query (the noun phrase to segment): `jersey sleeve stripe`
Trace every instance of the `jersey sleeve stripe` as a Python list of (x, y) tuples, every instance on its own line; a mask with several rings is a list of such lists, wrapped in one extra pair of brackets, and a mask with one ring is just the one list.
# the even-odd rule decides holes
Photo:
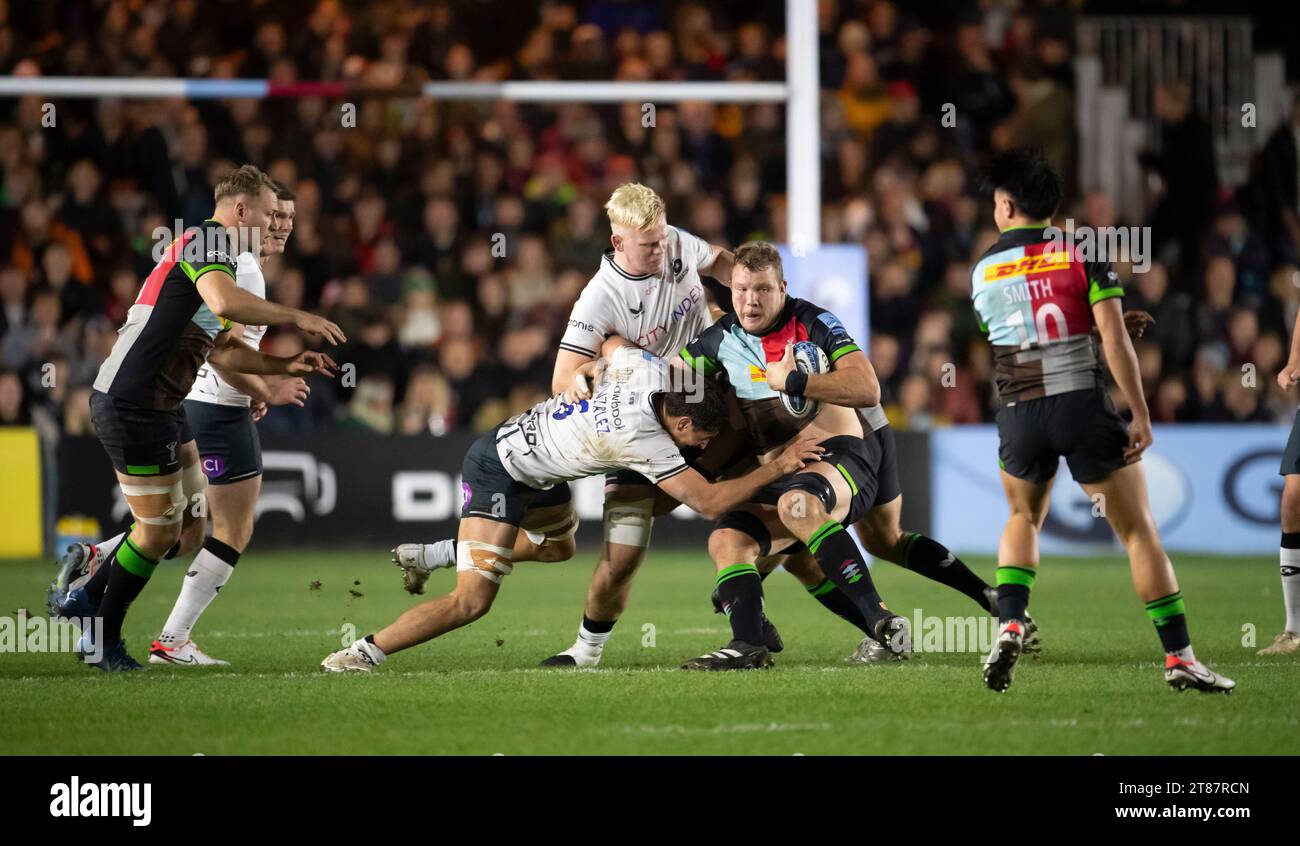
[(215, 270), (221, 270), (225, 272), (230, 276), (232, 280), (236, 279), (234, 272), (226, 264), (216, 263), (208, 264), (196, 269), (190, 263), (182, 260), (179, 265), (192, 282), (196, 283), (200, 277), (208, 272)]
[(689, 469), (687, 464), (683, 463), (663, 473), (656, 475), (655, 479), (658, 483)]
[(1102, 300), (1114, 297), (1122, 297), (1124, 292), (1122, 286), (1116, 286), (1103, 289), (1097, 281), (1091, 281), (1088, 295), (1089, 305), (1093, 305)]
[(839, 347), (830, 354), (829, 358), (832, 363), (836, 361), (841, 357), (852, 352), (860, 351), (860, 347), (854, 343), (849, 343), (849, 344)]
[(680, 352), (680, 356), (692, 369), (700, 372), (706, 375), (712, 375), (718, 371), (720, 365), (705, 354), (701, 354), (698, 356), (693, 356), (688, 349), (683, 348)]
[(569, 342), (561, 342), (559, 346), (561, 349), (587, 356), (593, 358), (597, 357), (597, 352), (590, 350)]

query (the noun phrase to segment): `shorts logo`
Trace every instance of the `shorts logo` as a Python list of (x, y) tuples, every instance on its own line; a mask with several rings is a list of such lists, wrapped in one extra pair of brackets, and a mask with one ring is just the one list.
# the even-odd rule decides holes
[(465, 482), (462, 482), (462, 509), (468, 506), (472, 498), (472, 489), (469, 483)]
[(169, 462), (174, 463), (177, 459), (176, 454), (177, 446), (177, 442), (171, 442), (166, 445), (169, 455)]
[(201, 460), (201, 469), (208, 478), (217, 478), (223, 475), (226, 471), (226, 463), (223, 456), (204, 456)]

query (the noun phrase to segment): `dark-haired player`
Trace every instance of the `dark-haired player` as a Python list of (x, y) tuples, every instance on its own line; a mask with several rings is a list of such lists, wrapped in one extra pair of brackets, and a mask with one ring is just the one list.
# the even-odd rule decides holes
[[(703, 446), (723, 428), (727, 412), (722, 390), (709, 380), (683, 378), (690, 374), (632, 346), (616, 353), (590, 398), (572, 404), (556, 394), (480, 437), (470, 449), (463, 464), (464, 498), (456, 543), (457, 583), (451, 592), (410, 609), (390, 625), (323, 659), (322, 670), (367, 672), (392, 653), (427, 641), (481, 618), (490, 608), (505, 577), (519, 560), (564, 561), (573, 555), (577, 522), (567, 481), (627, 469), (642, 474), (668, 495), (711, 518), (750, 498), (762, 487), (818, 458), (822, 450), (805, 441), (793, 443), (773, 462), (739, 479), (712, 483), (686, 464), (680, 449)], [(540, 543), (528, 537), (529, 531), (541, 536)]]
[[(1133, 581), (1166, 653), (1165, 679), (1177, 690), (1230, 691), (1236, 684), (1197, 661), (1192, 649), (1184, 611), (1184, 601), (1151, 515), (1140, 455), (1152, 442), (1150, 417), (1141, 386), (1137, 361), (1121, 308), (1122, 286), (1107, 262), (1090, 260), (1048, 228), (1062, 196), (1059, 179), (1037, 150), (1020, 148), (1001, 154), (989, 166), (984, 182), (993, 195), (995, 221), (1002, 235), (972, 269), (972, 296), (978, 316), (994, 347), (996, 380), (1001, 406), (997, 414), (1001, 478), (1011, 512), (1000, 541), (997, 576), (1001, 632), (984, 665), (984, 683), (997, 692), (1008, 690), (1023, 643), (1027, 605), (1039, 566), (1038, 533), (1046, 516), (1052, 484), (1061, 456), (1089, 497), (1103, 496), (1105, 516), (1128, 553)], [(1095, 322), (1112, 376), (1132, 408), (1133, 420), (1126, 426), (1109, 399), (1091, 334)]]
[(329, 374), (335, 365), (326, 355), (308, 351), (289, 359), (265, 355), (230, 337), (231, 319), (250, 324), (291, 324), (336, 344), (346, 339), (337, 325), (323, 318), (261, 299), (237, 287), (235, 257), (245, 249), (256, 249), (272, 223), (277, 200), (274, 183), (258, 168), (245, 164), (216, 185), (213, 217), (172, 241), (144, 283), (108, 358), (101, 364), (90, 400), (93, 426), (112, 463), (135, 522), (117, 544), (108, 562), (83, 585), (54, 602), (56, 613), (69, 618), (99, 617), (102, 626), (85, 630), (77, 651), (88, 664), (104, 670), (135, 670), (141, 667), (126, 651), (120, 632), (128, 608), (150, 579), (159, 561), (178, 545), (188, 504), (200, 496), (206, 485), (181, 405), (204, 361), (233, 371), (269, 375)]

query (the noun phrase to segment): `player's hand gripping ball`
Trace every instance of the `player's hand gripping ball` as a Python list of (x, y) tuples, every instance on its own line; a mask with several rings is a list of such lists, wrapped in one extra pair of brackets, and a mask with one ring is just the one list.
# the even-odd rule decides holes
[[(829, 361), (824, 351), (814, 343), (807, 341), (800, 341), (793, 345), (794, 366), (799, 371), (810, 374), (822, 374), (830, 371)], [(801, 420), (811, 419), (817, 415), (822, 405), (821, 401), (802, 396), (793, 396), (780, 392), (779, 397), (785, 409), (793, 418)]]

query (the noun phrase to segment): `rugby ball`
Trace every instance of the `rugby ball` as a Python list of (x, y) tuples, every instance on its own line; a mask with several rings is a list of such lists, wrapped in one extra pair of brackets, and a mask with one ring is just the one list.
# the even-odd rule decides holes
[[(801, 341), (794, 344), (793, 349), (796, 368), (802, 372), (812, 374), (821, 374), (829, 371), (829, 360), (822, 348), (809, 341)], [(821, 401), (802, 396), (792, 396), (781, 392), (779, 396), (782, 404), (791, 417), (801, 420), (814, 418), (820, 410)]]

